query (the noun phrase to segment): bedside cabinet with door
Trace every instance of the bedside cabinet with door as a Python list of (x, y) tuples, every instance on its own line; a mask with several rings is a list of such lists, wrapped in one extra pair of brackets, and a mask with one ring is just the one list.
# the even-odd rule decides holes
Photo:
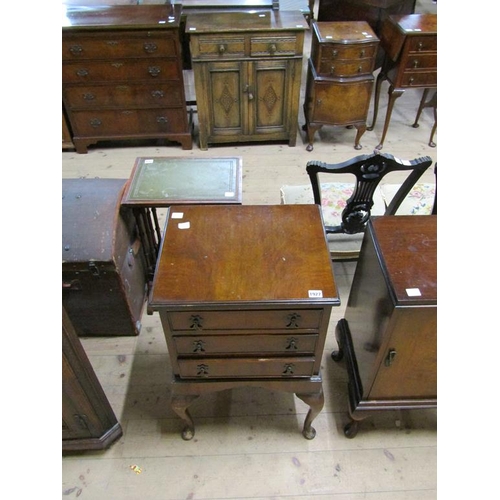
[(361, 149), (360, 140), (366, 129), (366, 122), (374, 79), (373, 73), (379, 40), (366, 21), (358, 22), (313, 22), (311, 55), (308, 66), (308, 74), (304, 110), (308, 142), (307, 151), (313, 151), (314, 133), (324, 125), (345, 126), (354, 126), (357, 131), (355, 139), (355, 150)]
[(332, 358), (339, 362), (345, 355), (349, 379), (349, 409), (351, 420), (344, 430), (346, 436), (352, 438), (358, 432), (359, 422), (374, 412), (386, 410), (436, 408), (437, 401), (437, 216), (394, 216), (374, 217), (368, 223), (344, 317), (338, 322), (336, 332), (339, 351), (332, 353)]
[(238, 11), (187, 15), (186, 32), (189, 37), (194, 75), (199, 124), (199, 147), (205, 151), (210, 143), (246, 142), (259, 141), (288, 141), (289, 146), (295, 146), (298, 122), (299, 97), (301, 81), (304, 33), (308, 26), (301, 11)]
[(191, 126), (189, 122), (185, 96), (179, 33), (181, 5), (115, 5), (94, 7), (68, 7), (63, 19), (62, 36), (62, 58), (63, 100), (73, 134), (73, 142), (78, 153), (86, 153), (88, 145), (105, 140), (151, 139), (166, 139), (180, 143), (183, 149), (192, 149)]

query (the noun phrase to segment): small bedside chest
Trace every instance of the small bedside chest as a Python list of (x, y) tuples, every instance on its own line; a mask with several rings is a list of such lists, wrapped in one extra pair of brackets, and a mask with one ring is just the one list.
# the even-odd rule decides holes
[(437, 216), (394, 216), (374, 217), (368, 222), (345, 313), (345, 318), (338, 322), (336, 333), (340, 351), (332, 353), (333, 360), (339, 361), (345, 353), (349, 380), (349, 409), (351, 421), (344, 429), (345, 436), (353, 438), (358, 430), (359, 422), (374, 412), (382, 410), (434, 408), (437, 402)]
[(361, 150), (360, 139), (366, 129), (366, 122), (374, 79), (373, 73), (379, 40), (365, 21), (354, 22), (313, 22), (311, 57), (308, 64), (308, 76), (304, 109), (308, 142), (307, 150), (312, 152), (314, 133), (324, 125), (347, 126), (356, 126), (355, 149)]
[(194, 424), (188, 412), (188, 406), (202, 394), (244, 386), (260, 387), (294, 393), (311, 407), (304, 422), (303, 435), (310, 440), (315, 437), (315, 431), (311, 424), (322, 408), (324, 402), (320, 366), (332, 306), (340, 305), (319, 208), (315, 205), (212, 206), (186, 206), (179, 210), (170, 209), (155, 277), (150, 306), (159, 312), (170, 356), (173, 373), (171, 406), (184, 422), (183, 438), (187, 440), (194, 436)]

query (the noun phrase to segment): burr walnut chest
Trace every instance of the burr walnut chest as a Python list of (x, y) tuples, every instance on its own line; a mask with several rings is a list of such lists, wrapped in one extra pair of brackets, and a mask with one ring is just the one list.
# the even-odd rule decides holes
[(356, 127), (355, 149), (361, 149), (360, 139), (366, 129), (366, 122), (374, 79), (373, 72), (379, 41), (366, 21), (352, 22), (313, 22), (311, 56), (308, 63), (308, 73), (304, 109), (308, 142), (307, 150), (312, 152), (314, 133), (324, 125), (349, 126)]
[(191, 127), (187, 112), (182, 69), (182, 58), (179, 37), (180, 15), (181, 5), (115, 5), (91, 7), (68, 7), (63, 21), (62, 32), (62, 58), (63, 102), (71, 127), (75, 147), (78, 153), (86, 153), (88, 145), (107, 139), (168, 139), (180, 143), (183, 149), (192, 149)]
[(354, 437), (358, 430), (358, 423), (373, 412), (384, 410), (430, 408), (437, 406), (437, 216), (393, 216), (375, 217), (370, 220), (365, 234), (344, 317), (337, 325), (336, 333), (340, 350), (332, 354), (333, 359), (340, 360), (345, 353), (349, 379), (349, 409), (352, 421), (343, 429), (347, 437)]
[(301, 80), (304, 33), (308, 25), (300, 11), (285, 11), (266, 10), (262, 11), (238, 11), (187, 15), (186, 32), (189, 37), (199, 121), (199, 149), (207, 149), (209, 143), (245, 142), (277, 140), (288, 141), (290, 146), (295, 146), (297, 133), (299, 98)]
[(208, 206), (188, 206), (170, 209), (153, 285), (151, 307), (159, 312), (167, 343), (173, 372), (171, 408), (184, 420), (183, 439), (192, 439), (195, 427), (187, 408), (197, 398), (205, 393), (243, 386), (260, 387), (294, 393), (311, 407), (304, 422), (303, 435), (310, 440), (316, 435), (311, 423), (323, 407), (322, 381), (320, 368), (331, 308), (340, 305), (319, 207), (315, 205), (233, 206), (212, 205)]

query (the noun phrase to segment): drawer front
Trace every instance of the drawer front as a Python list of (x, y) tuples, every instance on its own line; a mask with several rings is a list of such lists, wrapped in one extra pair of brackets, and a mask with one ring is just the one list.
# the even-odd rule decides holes
[(129, 110), (103, 110), (71, 112), (71, 120), (74, 136), (121, 136), (134, 135), (143, 136), (148, 134), (181, 133), (187, 131), (187, 111), (183, 108), (159, 108), (150, 110), (133, 109)]
[(233, 36), (205, 35), (203, 36), (192, 36), (190, 46), (193, 59), (213, 59), (222, 60), (230, 58), (241, 57), (245, 55), (245, 36)]
[(416, 70), (437, 69), (437, 54), (410, 54), (406, 60), (405, 65), (405, 70)]
[(287, 334), (261, 335), (256, 334), (254, 335), (229, 335), (173, 336), (178, 356), (201, 356), (245, 354), (263, 355), (274, 354), (278, 354), (283, 356), (302, 355), (307, 354), (314, 355), (318, 336), (314, 334), (291, 335)]
[(421, 72), (405, 71), (402, 77), (401, 87), (423, 87), (427, 86), (430, 88), (437, 86), (437, 71)]
[(202, 311), (182, 312), (176, 311), (168, 313), (169, 326), (172, 331), (182, 331), (197, 334), (202, 331), (230, 331), (235, 334), (265, 330), (300, 331), (316, 330), (320, 327), (323, 309), (284, 309), (281, 310)]
[(245, 378), (274, 378), (285, 379), (307, 377), (311, 377), (313, 374), (314, 358), (309, 357), (295, 358), (261, 358), (257, 359), (247, 358), (222, 359), (216, 358), (199, 360), (201, 359), (178, 359), (180, 378), (191, 379)]
[(63, 90), (63, 95), (66, 105), (70, 108), (124, 107), (136, 106), (140, 107), (147, 106), (156, 106), (160, 107), (169, 106), (184, 106), (183, 90), (179, 83), (173, 82), (160, 82), (157, 84), (138, 84), (106, 85), (84, 86), (66, 86)]
[(180, 80), (182, 75), (179, 67), (177, 61), (160, 58), (145, 60), (140, 59), (105, 61), (100, 62), (96, 61), (88, 62), (63, 63), (62, 71), (63, 83), (83, 83), (128, 81), (151, 80)]
[(73, 37), (64, 37), (62, 43), (62, 60), (73, 61), (88, 59), (112, 59), (146, 57), (177, 57), (177, 51), (176, 42), (174, 38), (167, 35), (147, 37), (144, 33), (132, 33), (126, 34), (114, 34), (94, 36), (90, 34)]
[(321, 62), (326, 61), (338, 62), (338, 60), (351, 60), (353, 61), (365, 59), (371, 59), (375, 57), (377, 49), (377, 44), (349, 45), (330, 44), (321, 46), (320, 53)]
[(252, 36), (250, 39), (250, 56), (255, 57), (287, 56), (288, 57), (302, 54), (302, 48), (297, 43), (297, 36), (292, 34), (287, 36)]
[(347, 77), (365, 75), (371, 75), (374, 68), (374, 59), (361, 59), (357, 61), (350, 61), (340, 60), (334, 61), (326, 60), (322, 60), (318, 69), (318, 75), (328, 77)]
[(437, 36), (418, 36), (409, 38), (408, 47), (409, 52), (437, 52)]

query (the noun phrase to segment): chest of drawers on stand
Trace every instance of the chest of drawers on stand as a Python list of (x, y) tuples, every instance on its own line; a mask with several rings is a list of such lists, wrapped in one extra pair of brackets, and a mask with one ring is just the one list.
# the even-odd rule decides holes
[(260, 11), (238, 11), (187, 15), (186, 32), (189, 36), (199, 123), (199, 147), (205, 151), (210, 143), (246, 142), (259, 141), (288, 141), (289, 146), (295, 146), (297, 133), (304, 33), (308, 26), (304, 17), (300, 11), (286, 11), (264, 10)]
[(188, 411), (189, 404), (204, 394), (240, 387), (255, 387), (294, 393), (310, 407), (303, 424), (303, 435), (308, 439), (314, 438), (315, 431), (311, 424), (323, 407), (324, 400), (320, 367), (332, 306), (340, 305), (319, 207), (315, 205), (233, 206), (183, 206), (182, 219), (173, 211), (168, 216), (150, 302), (151, 308), (159, 312), (168, 348), (173, 374), (171, 389), (171, 407), (184, 422), (182, 437), (187, 440), (194, 436), (194, 423)]
[(387, 80), (390, 86), (388, 92), (389, 97), (383, 131), (381, 140), (376, 149), (382, 149), (386, 136), (395, 102), (407, 89), (424, 89), (437, 88), (437, 14), (411, 14), (400, 16), (390, 16), (386, 18), (382, 26), (380, 37), (381, 46), (385, 52), (384, 61), (376, 82), (373, 120), (368, 130), (373, 130), (376, 124), (378, 112), (381, 86), (382, 82)]
[(345, 126), (354, 126), (357, 131), (355, 139), (355, 150), (361, 149), (360, 140), (366, 129), (366, 122), (374, 79), (373, 73), (379, 40), (366, 21), (353, 22), (313, 22), (311, 56), (308, 62), (308, 74), (304, 110), (308, 142), (307, 151), (313, 151), (314, 133), (324, 125)]
[(104, 140), (141, 139), (167, 139), (181, 144), (183, 149), (192, 149), (191, 123), (187, 112), (184, 87), (179, 33), (181, 5), (115, 5), (90, 8), (86, 7), (68, 7), (62, 27), (62, 57), (63, 101), (73, 133), (73, 142), (78, 153), (86, 153), (88, 145)]

